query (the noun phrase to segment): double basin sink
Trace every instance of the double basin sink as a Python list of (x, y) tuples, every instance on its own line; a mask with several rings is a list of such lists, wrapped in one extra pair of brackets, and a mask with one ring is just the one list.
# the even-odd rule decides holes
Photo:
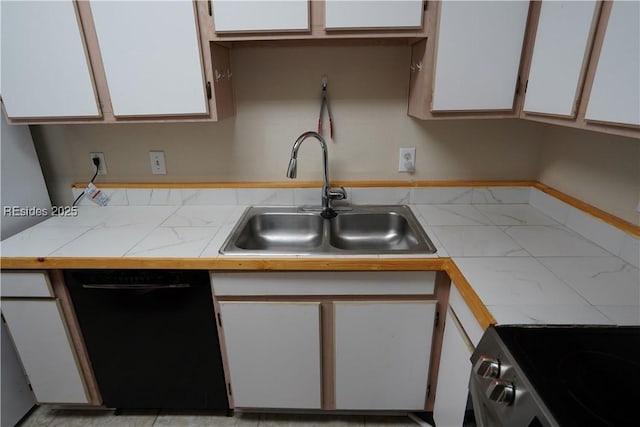
[(403, 205), (383, 206), (355, 206), (337, 210), (338, 215), (330, 219), (322, 218), (319, 210), (296, 207), (251, 207), (246, 210), (219, 252), (226, 255), (252, 255), (257, 254), (270, 255), (357, 254), (431, 254), (436, 252), (435, 247), (409, 208)]

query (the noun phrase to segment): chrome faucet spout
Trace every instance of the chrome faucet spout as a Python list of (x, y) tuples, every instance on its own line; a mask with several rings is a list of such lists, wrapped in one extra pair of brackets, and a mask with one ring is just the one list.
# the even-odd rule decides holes
[(322, 215), (325, 218), (330, 218), (336, 215), (331, 206), (331, 201), (335, 199), (341, 200), (346, 198), (346, 193), (343, 187), (334, 191), (330, 187), (328, 177), (328, 151), (326, 142), (321, 135), (313, 131), (307, 131), (300, 135), (293, 144), (291, 155), (287, 171), (287, 177), (292, 179), (297, 177), (297, 159), (298, 151), (302, 143), (309, 137), (313, 137), (320, 143), (322, 151), (323, 176), (322, 197), (322, 206), (323, 210)]

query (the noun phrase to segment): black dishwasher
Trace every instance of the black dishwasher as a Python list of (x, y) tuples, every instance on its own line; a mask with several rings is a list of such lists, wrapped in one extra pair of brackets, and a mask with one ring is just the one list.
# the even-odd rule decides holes
[(176, 270), (67, 270), (65, 278), (98, 384), (105, 406), (115, 408), (211, 409), (228, 410), (228, 402), (208, 272)]

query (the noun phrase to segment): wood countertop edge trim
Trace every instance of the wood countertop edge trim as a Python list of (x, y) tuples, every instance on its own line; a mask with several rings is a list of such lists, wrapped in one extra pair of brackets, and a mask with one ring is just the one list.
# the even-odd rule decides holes
[(610, 225), (617, 228), (622, 231), (640, 238), (640, 226), (627, 221), (606, 212), (594, 206), (566, 194), (547, 185), (537, 182), (533, 186), (533, 187), (590, 215), (601, 220)]
[(168, 269), (243, 270), (282, 271), (322, 271), (326, 270), (341, 271), (423, 271), (444, 270), (448, 258), (310, 258), (306, 259), (294, 258), (165, 258), (114, 257), (108, 258), (85, 257), (1, 257), (0, 262), (0, 268), (4, 270), (31, 269), (139, 269), (143, 268)]
[(485, 329), (498, 323), (480, 299), (462, 273), (450, 258), (347, 258), (326, 259), (312, 258), (307, 259), (275, 258), (268, 259), (258, 258), (123, 258), (68, 257), (1, 257), (0, 268), (4, 270), (35, 269), (138, 269), (143, 268), (170, 269), (241, 270), (272, 271), (436, 271), (445, 271), (460, 293), (481, 326)]
[(467, 305), (476, 318), (481, 327), (485, 330), (491, 326), (496, 325), (497, 321), (489, 311), (452, 259), (447, 259), (445, 266), (445, 270), (451, 279), (452, 285), (456, 287), (465, 301)]
[[(155, 188), (166, 189), (191, 189), (195, 188), (204, 189), (255, 188), (316, 188), (323, 184), (319, 181), (279, 181), (275, 182), (214, 182), (154, 183), (147, 182), (143, 183), (97, 183), (102, 188), (115, 188), (126, 189), (130, 188), (143, 189)], [(414, 188), (431, 187), (526, 187), (535, 185), (537, 181), (500, 181), (493, 181), (332, 181), (331, 185), (350, 187), (410, 187)], [(71, 187), (82, 189), (86, 187), (87, 182), (75, 182)]]

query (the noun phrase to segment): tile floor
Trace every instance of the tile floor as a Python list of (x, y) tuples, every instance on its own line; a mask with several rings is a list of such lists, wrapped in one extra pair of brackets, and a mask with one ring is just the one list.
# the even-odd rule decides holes
[(41, 406), (35, 409), (18, 427), (174, 427), (207, 427), (211, 426), (232, 427), (348, 427), (414, 427), (418, 425), (408, 418), (401, 416), (317, 415), (278, 414), (241, 414), (237, 413), (232, 417), (227, 417), (223, 414), (210, 412), (151, 411), (122, 411), (120, 415), (114, 415), (114, 410), (78, 410), (60, 409), (50, 406)]

